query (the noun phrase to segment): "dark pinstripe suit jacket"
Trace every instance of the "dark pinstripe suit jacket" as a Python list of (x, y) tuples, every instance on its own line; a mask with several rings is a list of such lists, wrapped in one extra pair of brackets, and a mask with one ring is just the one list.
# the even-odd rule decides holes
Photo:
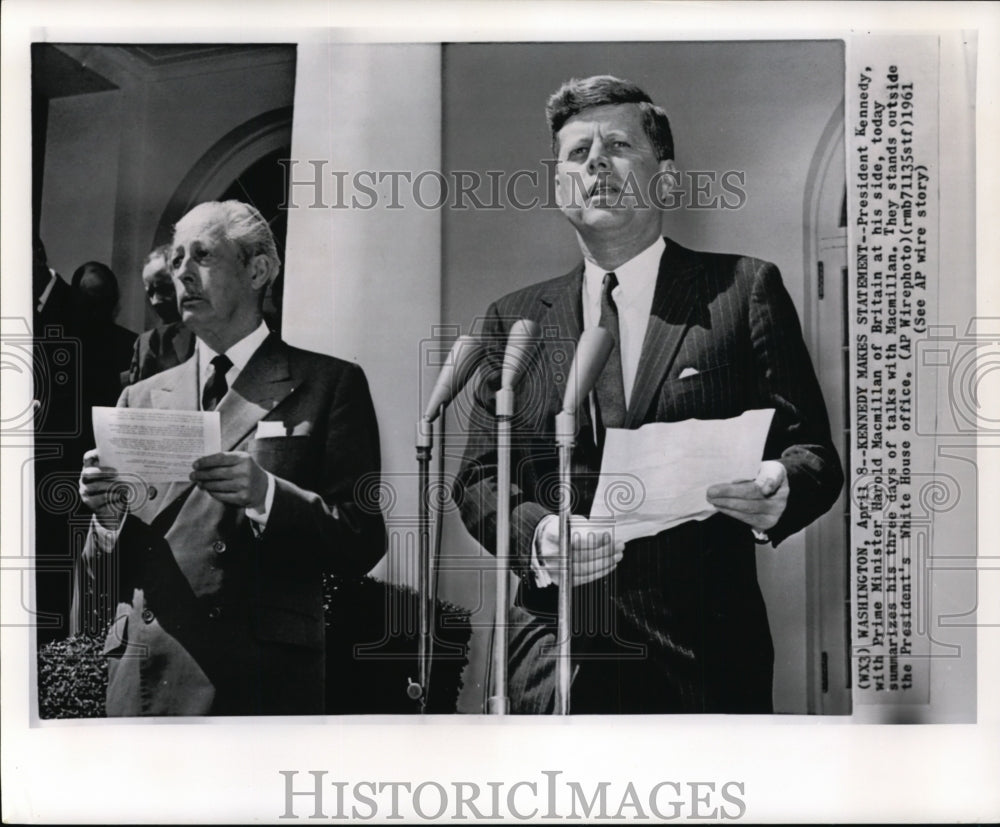
[[(575, 590), (573, 712), (771, 712), (773, 653), (766, 612), (757, 581), (752, 533), (746, 525), (719, 514), (628, 543), (621, 563), (611, 575)], [(773, 407), (776, 411), (763, 458), (781, 460), (788, 472), (790, 495), (785, 513), (769, 534), (775, 544), (808, 524), (832, 506), (843, 483), (842, 469), (830, 436), (826, 410), (791, 301), (773, 264), (751, 258), (690, 251), (668, 240), (660, 266), (649, 322), (624, 426), (632, 429), (651, 422), (732, 417), (748, 409)], [(492, 406), (506, 334), (514, 320), (535, 319), (544, 329), (541, 355), (519, 387), (514, 426), (511, 505), (512, 553), (521, 584), (512, 614), (510, 695), (513, 711), (539, 713), (551, 710), (555, 662), (546, 654), (554, 639), (555, 587), (538, 588), (530, 571), (531, 541), (540, 518), (556, 510), (557, 461), (553, 421), (561, 406), (566, 374), (582, 327), (582, 264), (569, 274), (514, 292), (490, 306), (484, 328), (491, 354), (490, 380), (480, 388), (469, 424), (470, 435), (455, 491), (465, 524), (481, 545), (494, 550), (496, 519), (496, 477)], [(588, 411), (583, 407), (573, 462), (574, 513), (589, 514), (600, 464)], [(693, 367), (698, 374), (679, 378), (684, 367)]]

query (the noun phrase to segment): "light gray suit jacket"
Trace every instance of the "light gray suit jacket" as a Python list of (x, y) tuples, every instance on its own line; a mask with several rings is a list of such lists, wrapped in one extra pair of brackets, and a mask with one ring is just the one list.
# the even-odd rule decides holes
[[(277, 480), (265, 530), (256, 537), (243, 508), (225, 505), (189, 483), (132, 486), (132, 501), (113, 553), (120, 601), (105, 648), (110, 657), (108, 715), (300, 714), (324, 712), (324, 617), (322, 572), (365, 573), (385, 554), (384, 524), (376, 499), (380, 461), (377, 424), (365, 376), (356, 364), (293, 348), (272, 334), (251, 358), (219, 405), (223, 451), (247, 451)], [(189, 410), (199, 408), (195, 359), (124, 389), (118, 406)], [(90, 572), (106, 554), (92, 531), (82, 556)], [(261, 421), (278, 422), (285, 435), (254, 438)]]

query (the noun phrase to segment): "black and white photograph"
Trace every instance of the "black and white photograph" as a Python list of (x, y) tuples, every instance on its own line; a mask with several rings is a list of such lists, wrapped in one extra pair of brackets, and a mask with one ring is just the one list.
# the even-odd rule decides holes
[[(977, 820), (1000, 809), (992, 778), (997, 768), (995, 567), (989, 543), (999, 320), (985, 271), (993, 162), (976, 152), (995, 122), (996, 16), (971, 8), (962, 33), (935, 16), (906, 34), (888, 25), (853, 30), (825, 3), (796, 31), (768, 4), (765, 18), (714, 32), (706, 9), (663, 3), (644, 28), (639, 4), (623, 4), (615, 26), (557, 25), (566, 12), (597, 20), (585, 4), (528, 4), (517, 24), (484, 3), (480, 25), (452, 19), (462, 4), (428, 4), (424, 25), (386, 24), (353, 4), (294, 4), (287, 18), (251, 3), (244, 26), (213, 3), (182, 24), (127, 10), (115, 28), (82, 19), (61, 3), (4, 8), (3, 550), (4, 754), (4, 818), (26, 822), (340, 819)], [(113, 801), (84, 791), (101, 764), (129, 789)], [(84, 768), (55, 804), (41, 766)], [(142, 741), (158, 754), (152, 775), (127, 756)], [(31, 291), (9, 271), (26, 267), (31, 242)]]

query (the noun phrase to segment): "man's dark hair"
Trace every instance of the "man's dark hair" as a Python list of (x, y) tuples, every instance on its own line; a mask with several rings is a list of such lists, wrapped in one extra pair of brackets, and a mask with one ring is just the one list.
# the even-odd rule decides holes
[(74, 291), (79, 290), (83, 276), (88, 270), (93, 271), (102, 277), (103, 286), (109, 302), (112, 306), (117, 305), (119, 298), (119, 286), (115, 274), (106, 264), (96, 261), (89, 261), (79, 266), (74, 272), (71, 279), (71, 286)]
[(582, 79), (572, 78), (549, 97), (546, 107), (546, 115), (552, 138), (552, 150), (554, 155), (558, 155), (558, 132), (571, 117), (587, 109), (606, 105), (635, 104), (640, 108), (643, 128), (655, 151), (659, 161), (674, 159), (674, 145), (668, 117), (662, 108), (654, 104), (648, 94), (632, 82), (608, 75), (601, 75)]

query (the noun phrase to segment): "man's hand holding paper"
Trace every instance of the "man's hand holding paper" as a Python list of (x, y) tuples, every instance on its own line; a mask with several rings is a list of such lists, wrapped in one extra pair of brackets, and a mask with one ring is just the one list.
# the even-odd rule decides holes
[(777, 461), (771, 460), (762, 462), (756, 478), (752, 481), (713, 485), (706, 492), (707, 501), (721, 512), (745, 523), (759, 531), (766, 531), (778, 522), (787, 504), (789, 492), (787, 473), (783, 464)]
[[(622, 559), (624, 542), (614, 542), (610, 524), (596, 524), (578, 514), (570, 517), (570, 553), (573, 559), (573, 586), (580, 586), (605, 576), (611, 572)], [(539, 585), (544, 586), (552, 582), (560, 585), (559, 559), (560, 555), (559, 540), (559, 519), (557, 515), (547, 515), (539, 524), (535, 532), (533, 565)]]
[(216, 411), (202, 412), (131, 408), (94, 407), (94, 427), (97, 449), (86, 454), (80, 480), (81, 497), (105, 528), (117, 528), (124, 510), (125, 491), (119, 483), (130, 477), (141, 479), (144, 483), (191, 481), (220, 501), (264, 512), (269, 483), (267, 474), (250, 454), (243, 452), (221, 452), (220, 414)]
[(635, 430), (608, 429), (600, 477), (590, 517), (614, 521), (616, 543), (652, 535), (689, 520), (702, 520), (719, 511), (742, 521), (756, 529), (765, 530), (776, 523), (788, 500), (788, 482), (781, 462), (760, 462), (774, 409), (750, 410), (737, 417), (723, 420), (690, 420), (667, 423), (652, 423)]
[(189, 479), (217, 500), (223, 503), (261, 511), (265, 510), (268, 482), (268, 475), (249, 453), (241, 451), (215, 453), (195, 460)]
[(79, 481), (79, 491), (82, 502), (92, 511), (97, 522), (104, 528), (111, 531), (118, 530), (126, 509), (127, 494), (121, 486), (117, 469), (109, 466), (100, 466), (98, 449), (91, 449), (84, 454), (83, 465)]

